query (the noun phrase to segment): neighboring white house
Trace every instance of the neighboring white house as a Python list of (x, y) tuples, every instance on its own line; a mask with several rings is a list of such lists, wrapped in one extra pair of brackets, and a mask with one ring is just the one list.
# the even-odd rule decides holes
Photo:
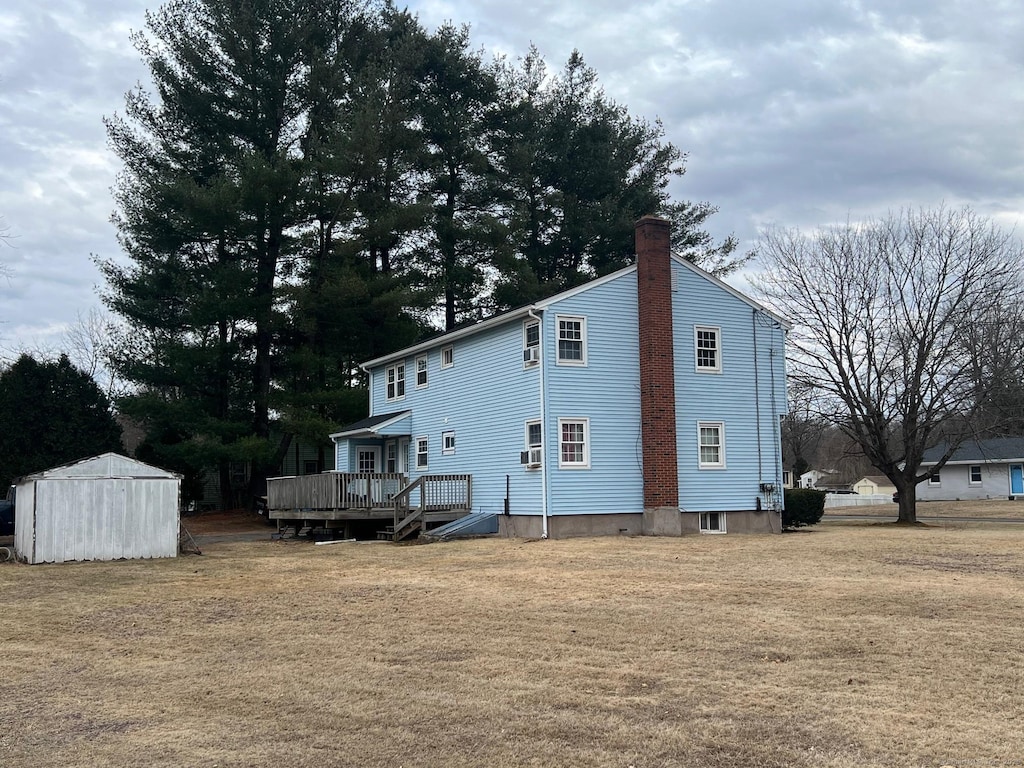
[(876, 476), (866, 476), (860, 479), (853, 484), (852, 488), (855, 493), (868, 496), (877, 495), (890, 495), (896, 492), (896, 489), (889, 479), (883, 475)]
[(823, 480), (827, 483), (828, 479), (837, 474), (834, 470), (815, 470), (813, 469), (800, 475), (799, 480), (799, 488), (817, 488), (819, 483)]
[[(1011, 437), (966, 442), (958, 448), (942, 468), (917, 486), (917, 499), (925, 501), (942, 500), (956, 500), (1024, 497), (1024, 437)], [(946, 451), (946, 445), (939, 445), (925, 452), (922, 464), (922, 470), (936, 463)]]
[(16, 480), (15, 552), (19, 560), (31, 563), (171, 557), (178, 555), (180, 475), (113, 453), (101, 455), (29, 475)]

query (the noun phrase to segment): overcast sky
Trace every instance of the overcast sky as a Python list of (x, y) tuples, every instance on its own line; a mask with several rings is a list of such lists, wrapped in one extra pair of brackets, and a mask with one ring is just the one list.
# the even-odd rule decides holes
[[(1024, 5), (1017, 0), (981, 3), (954, 0), (774, 1), (665, 0), (628, 3), (617, 0), (423, 0), (409, 5), (429, 29), (447, 20), (471, 24), (474, 45), (516, 58), (534, 42), (554, 69), (576, 48), (598, 73), (607, 93), (641, 117), (662, 119), (668, 139), (689, 154), (687, 175), (671, 189), (675, 198), (710, 201), (721, 208), (710, 227), (718, 237), (734, 232), (748, 249), (755, 244), (759, 227), (769, 223), (807, 228), (902, 207), (968, 204), (1009, 228), (1024, 226), (1024, 79)], [(0, 260), (9, 270), (0, 299), (0, 349), (52, 347), (78, 316), (98, 306), (99, 276), (90, 255), (116, 259), (120, 252), (109, 218), (113, 205), (109, 191), (119, 165), (106, 146), (102, 118), (122, 110), (125, 92), (146, 75), (129, 40), (130, 31), (143, 28), (147, 0), (6, 0), (0, 8), (0, 215), (11, 239), (0, 245)]]

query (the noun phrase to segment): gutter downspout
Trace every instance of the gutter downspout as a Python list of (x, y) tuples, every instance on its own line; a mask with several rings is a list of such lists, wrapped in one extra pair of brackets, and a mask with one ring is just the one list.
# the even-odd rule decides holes
[(537, 321), (539, 325), (539, 343), (540, 347), (539, 382), (540, 415), (542, 428), (542, 460), (541, 464), (542, 492), (542, 539), (548, 539), (548, 478), (547, 471), (548, 457), (546, 433), (545, 380), (544, 329), (543, 317), (535, 314), (535, 308), (531, 307), (527, 313), (530, 318)]

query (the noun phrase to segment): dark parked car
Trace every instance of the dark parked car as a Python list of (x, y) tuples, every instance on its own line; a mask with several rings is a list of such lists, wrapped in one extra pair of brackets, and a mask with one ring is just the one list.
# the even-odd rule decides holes
[(9, 488), (6, 499), (0, 500), (0, 535), (13, 535), (15, 530), (15, 506), (14, 502), (15, 496), (15, 485)]

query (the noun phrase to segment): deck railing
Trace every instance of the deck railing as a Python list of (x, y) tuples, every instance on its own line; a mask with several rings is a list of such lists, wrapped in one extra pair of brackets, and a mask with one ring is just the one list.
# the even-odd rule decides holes
[(388, 533), (396, 541), (405, 537), (414, 525), (419, 526), (423, 524), (423, 517), (426, 512), (438, 512), (454, 510), (469, 510), (472, 506), (472, 475), (427, 475), (419, 477), (398, 491), (394, 497), (394, 524)]
[(393, 473), (344, 473), (328, 472), (323, 474), (288, 477), (270, 478), (267, 482), (267, 505), (269, 510), (322, 510), (367, 509), (390, 507), (396, 495), (407, 484), (404, 475)]

